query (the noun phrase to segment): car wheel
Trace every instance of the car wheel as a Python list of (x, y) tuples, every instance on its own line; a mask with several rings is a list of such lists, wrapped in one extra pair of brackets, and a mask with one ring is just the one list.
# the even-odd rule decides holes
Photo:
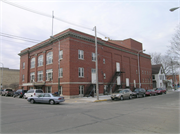
[(52, 106), (54, 104), (54, 100), (50, 100), (49, 102)]
[(122, 95), (120, 98), (120, 100), (123, 100), (124, 99)]
[(114, 100), (114, 98), (110, 98), (113, 100)]
[(132, 99), (132, 96), (130, 94), (129, 99)]
[(165, 93), (166, 95), (166, 92)]
[(31, 99), (30, 102), (32, 104), (35, 102), (34, 99)]

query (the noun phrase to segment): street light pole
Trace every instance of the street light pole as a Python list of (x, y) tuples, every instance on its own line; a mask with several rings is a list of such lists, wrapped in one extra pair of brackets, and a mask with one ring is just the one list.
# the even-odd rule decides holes
[(139, 63), (140, 65), (139, 60), (139, 53), (144, 51), (146, 50), (142, 50), (138, 51), (138, 71), (139, 83), (139, 88), (141, 88), (140, 75), (140, 67)]
[(54, 37), (55, 36), (49, 36), (53, 39), (56, 39), (57, 40), (59, 44), (58, 47), (59, 53), (58, 66), (58, 95), (61, 95), (59, 94), (61, 89), (60, 88), (60, 75), (59, 77), (60, 71), (60, 57), (61, 59), (60, 54), (60, 40), (59, 39)]
[(2, 90), (2, 88), (3, 76), (3, 70), (4, 66), (3, 63), (0, 62), (2, 65), (2, 69), (0, 70), (2, 70), (1, 74), (2, 72), (1, 79), (1, 86), (0, 84)]

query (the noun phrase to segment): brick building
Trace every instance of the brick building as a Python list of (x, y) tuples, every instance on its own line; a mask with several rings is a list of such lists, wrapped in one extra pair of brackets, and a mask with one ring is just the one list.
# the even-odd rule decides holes
[[(36, 45), (29, 48), (23, 50), (19, 53), (20, 57), (20, 88), (28, 89), (33, 88), (40, 88), (47, 92), (51, 92), (53, 93), (58, 91), (58, 76), (60, 79), (60, 88), (59, 92), (64, 96), (69, 97), (78, 97), (83, 96), (89, 93), (93, 88), (95, 84), (94, 81), (94, 74), (96, 73), (95, 66), (95, 61), (96, 57), (95, 52), (95, 37), (72, 29), (68, 29), (54, 36), (57, 39), (48, 39)], [(142, 44), (132, 39), (127, 39), (122, 41), (114, 40), (105, 41), (100, 38), (97, 38), (98, 50), (98, 71), (99, 91), (100, 95), (111, 92), (118, 88), (130, 88), (132, 91), (135, 87), (139, 87), (138, 74), (138, 51), (142, 50)], [(140, 65), (141, 87), (147, 89), (152, 88), (152, 78), (151, 60), (150, 56), (144, 53), (140, 53), (139, 60)], [(59, 68), (58, 61), (60, 58), (60, 66)], [(60, 42), (60, 52), (59, 49), (59, 40)]]

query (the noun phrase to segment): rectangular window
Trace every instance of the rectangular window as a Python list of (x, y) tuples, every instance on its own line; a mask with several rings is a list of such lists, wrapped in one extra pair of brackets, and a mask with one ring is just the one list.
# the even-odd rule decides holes
[(31, 68), (35, 68), (35, 58), (32, 58), (31, 61)]
[(40, 55), (38, 58), (38, 67), (41, 66), (43, 66), (43, 55)]
[(96, 73), (96, 69), (91, 69), (91, 73)]
[(52, 69), (48, 69), (47, 71), (46, 69), (46, 79), (47, 81), (51, 81), (53, 77), (53, 70)]
[(31, 82), (34, 82), (35, 78), (35, 72), (31, 72), (30, 74), (30, 78)]
[(84, 77), (84, 68), (79, 68), (79, 77)]
[(103, 64), (105, 64), (105, 59), (103, 59)]
[(59, 77), (58, 75), (59, 79), (61, 77), (63, 77), (63, 68), (59, 68)]
[(52, 64), (53, 62), (53, 52), (49, 52), (48, 54), (47, 52), (46, 59), (46, 64)]
[(78, 50), (78, 59), (82, 59), (83, 61), (84, 57), (84, 51), (82, 50)]
[(45, 89), (45, 93), (52, 93), (52, 89), (51, 86), (47, 86)]
[(43, 81), (43, 71), (38, 71), (38, 81)]
[(24, 75), (22, 75), (22, 81), (24, 81)]
[(25, 62), (23, 62), (23, 69), (25, 69)]
[(106, 74), (104, 72), (104, 79), (106, 79)]
[(92, 61), (96, 61), (96, 54), (94, 53), (92, 53)]
[(63, 58), (63, 50), (59, 51), (59, 59), (62, 60)]

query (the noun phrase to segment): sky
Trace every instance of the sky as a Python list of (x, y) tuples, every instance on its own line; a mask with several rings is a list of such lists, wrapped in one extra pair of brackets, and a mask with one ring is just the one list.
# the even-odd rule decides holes
[[(108, 37), (113, 40), (122, 40), (131, 38), (142, 43), (146, 53), (148, 54), (156, 52), (157, 53), (166, 54), (170, 45), (170, 42), (173, 36), (176, 32), (177, 27), (180, 22), (180, 8), (171, 13), (169, 9), (180, 6), (180, 0), (0, 0), (0, 67), (4, 66), (11, 69), (20, 69), (20, 56), (18, 55), (20, 51), (37, 44), (47, 39), (51, 36), (70, 28), (92, 35), (94, 35), (93, 27), (96, 26), (97, 30), (97, 36), (104, 40), (108, 40), (104, 37)], [(52, 19), (52, 14), (54, 14), (54, 19)]]

